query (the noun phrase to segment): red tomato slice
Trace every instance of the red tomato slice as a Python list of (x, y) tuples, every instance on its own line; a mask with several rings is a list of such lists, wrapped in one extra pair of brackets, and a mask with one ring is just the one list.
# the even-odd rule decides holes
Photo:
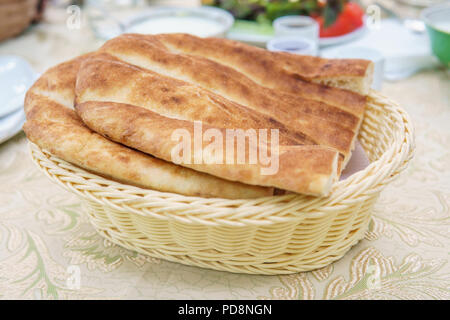
[(363, 23), (364, 10), (356, 3), (350, 2), (346, 4), (345, 10), (347, 14), (352, 21), (354, 25), (360, 27)]
[(363, 20), (364, 12), (358, 4), (350, 2), (345, 5), (344, 9), (338, 17), (335, 23), (325, 28), (324, 25), (324, 21), (323, 17), (316, 17), (315, 20), (319, 23), (320, 29), (320, 38), (333, 37), (340, 36), (351, 32), (363, 25)]

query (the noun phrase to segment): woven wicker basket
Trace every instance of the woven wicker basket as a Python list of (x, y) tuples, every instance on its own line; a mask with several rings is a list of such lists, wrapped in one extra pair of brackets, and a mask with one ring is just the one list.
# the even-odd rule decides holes
[(0, 0), (0, 41), (14, 36), (19, 34), (27, 28), (36, 16), (38, 12), (38, 0)]
[(156, 257), (189, 265), (241, 273), (262, 274), (285, 274), (311, 270), (323, 267), (340, 258), (363, 237), (370, 218), (371, 210), (379, 195), (380, 191), (402, 171), (412, 157), (414, 148), (413, 131), (408, 115), (394, 103), (372, 91), (369, 101), (359, 140), (366, 151), (371, 163), (367, 168), (336, 184), (331, 196), (324, 198), (296, 195), (275, 196), (251, 200), (208, 199), (154, 191), (121, 184), (90, 173), (55, 157), (30, 143), (32, 157), (39, 167), (52, 179), (65, 188), (77, 194), (85, 201), (91, 222), (99, 233), (113, 242), (129, 249)]

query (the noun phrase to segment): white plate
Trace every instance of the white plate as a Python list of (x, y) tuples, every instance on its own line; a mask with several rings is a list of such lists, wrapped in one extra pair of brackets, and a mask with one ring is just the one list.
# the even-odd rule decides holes
[(23, 103), (26, 92), (36, 79), (36, 74), (27, 61), (19, 57), (6, 55), (4, 56), (0, 56), (0, 117), (3, 117), (23, 107)]
[(355, 40), (360, 37), (364, 35), (367, 31), (367, 29), (365, 25), (364, 25), (359, 28), (347, 34), (340, 36), (334, 37), (320, 38), (319, 41), (319, 47), (323, 47), (341, 44)]
[(21, 131), (23, 125), (25, 121), (25, 114), (22, 106), (20, 109), (3, 118), (0, 118), (0, 143), (4, 142), (11, 138)]
[(116, 17), (117, 13), (111, 12), (104, 8), (94, 7), (90, 10), (89, 17), (90, 24), (96, 36), (102, 39), (107, 40), (124, 33), (138, 33), (147, 34), (170, 33), (178, 33), (182, 32), (204, 37), (224, 37), (226, 33), (232, 26), (234, 22), (234, 18), (228, 11), (213, 7), (203, 6), (201, 7), (188, 8), (180, 7), (159, 7), (146, 10), (128, 17)]

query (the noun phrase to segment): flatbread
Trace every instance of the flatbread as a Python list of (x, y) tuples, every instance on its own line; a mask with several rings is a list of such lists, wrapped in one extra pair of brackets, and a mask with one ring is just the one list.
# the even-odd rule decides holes
[[(281, 146), (274, 157), (274, 162), (265, 164), (260, 161), (256, 161), (252, 164), (247, 158), (239, 164), (237, 147), (233, 147), (233, 156), (227, 165), (228, 152), (225, 139), (221, 141), (219, 147), (222, 152), (215, 152), (207, 153), (207, 147), (202, 148), (203, 154), (197, 164), (195, 160), (194, 122), (166, 117), (144, 108), (122, 103), (92, 101), (81, 103), (76, 106), (77, 111), (87, 126), (113, 140), (155, 156), (166, 161), (173, 161), (173, 152), (179, 144), (178, 140), (171, 138), (174, 132), (180, 129), (189, 134), (188, 142), (190, 151), (187, 159), (179, 162), (180, 165), (229, 180), (243, 182), (249, 184), (273, 187), (294, 192), (319, 196), (328, 194), (337, 177), (338, 153), (334, 149), (316, 145), (294, 146)], [(226, 130), (214, 127), (203, 125), (203, 131), (214, 129), (218, 131), (221, 137), (226, 136)], [(246, 142), (243, 154), (245, 158), (251, 154), (251, 146)], [(264, 152), (269, 155), (276, 151), (268, 147)], [(263, 150), (259, 145), (254, 152), (256, 156)]]
[[(45, 73), (28, 92), (25, 104), (27, 119), (24, 129), (30, 140), (59, 157), (86, 169), (115, 180), (157, 190), (204, 197), (241, 198), (252, 198), (274, 194), (274, 188), (319, 196), (327, 195), (349, 158), (363, 117), (366, 100), (365, 96), (349, 90), (365, 93), (360, 84), (368, 81), (372, 66), (368, 61), (351, 60), (344, 62), (274, 53), (221, 39), (202, 39), (182, 34), (149, 36), (128, 34), (109, 41), (98, 51), (59, 65)], [(261, 174), (264, 163), (220, 164), (174, 162), (172, 152), (177, 145), (170, 135), (178, 128), (193, 134), (195, 122), (202, 120), (205, 129), (214, 129), (223, 134), (228, 129), (279, 129), (281, 148), (267, 150), (278, 155), (279, 167), (275, 173), (267, 175)], [(321, 85), (316, 82), (345, 87), (350, 90)], [(218, 158), (224, 155), (208, 154), (207, 158)], [(255, 150), (259, 155), (264, 148), (259, 145)]]
[[(346, 91), (350, 90), (364, 96), (368, 94), (371, 85), (374, 65), (371, 61), (358, 59), (326, 59), (318, 57), (299, 55), (281, 52), (273, 52), (228, 39), (214, 38), (201, 38), (186, 34), (162, 34), (156, 36), (164, 45), (172, 50), (198, 56), (202, 56), (239, 70), (256, 81), (270, 87), (292, 91), (297, 94), (327, 102), (341, 103), (343, 107), (347, 103), (355, 103), (359, 100), (358, 95), (349, 95)], [(335, 88), (324, 89), (318, 84), (328, 84)], [(347, 89), (349, 90), (341, 90), (336, 88)]]
[(87, 55), (61, 64), (45, 72), (28, 92), (25, 101), (25, 111), (28, 118), (23, 128), (29, 140), (58, 157), (88, 170), (118, 181), (146, 188), (192, 196), (229, 198), (234, 199), (254, 198), (273, 195), (273, 188), (247, 185), (222, 179), (161, 160), (111, 141), (92, 131), (84, 124), (73, 109), (76, 75), (82, 62), (91, 56)]
[[(130, 68), (138, 66), (138, 75), (124, 69), (116, 72), (114, 78), (102, 72), (97, 74), (84, 72), (79, 75), (78, 80), (96, 87), (85, 86), (83, 89), (93, 93), (87, 98), (82, 90), (76, 92), (80, 102), (99, 97), (104, 100), (128, 103), (131, 96), (135, 105), (144, 106), (149, 92), (155, 92), (151, 85), (135, 85), (137, 78), (139, 83), (148, 82), (148, 78), (158, 77), (168, 83), (172, 83), (170, 92), (165, 92), (166, 96), (182, 96), (178, 83), (182, 83), (191, 92), (202, 90), (209, 90), (210, 94), (220, 98), (228, 105), (240, 105), (282, 123), (289, 131), (304, 138), (295, 144), (316, 144), (332, 147), (340, 152), (345, 164), (350, 157), (364, 112), (365, 104), (365, 97), (349, 91), (312, 84), (308, 82), (308, 86), (313, 86), (317, 92), (325, 92), (325, 95), (336, 97), (339, 103), (327, 103), (312, 98), (322, 97), (320, 93), (306, 97), (300, 93), (296, 94), (265, 86), (261, 78), (267, 76), (254, 72), (250, 78), (248, 73), (243, 73), (241, 65), (232, 67), (225, 63), (241, 54), (230, 53), (231, 57), (221, 55), (221, 62), (203, 56), (188, 54), (178, 51), (171, 51), (166, 42), (175, 43), (180, 35), (165, 35), (151, 36), (128, 34), (116, 38), (107, 42), (100, 50), (127, 64)], [(218, 42), (219, 52), (230, 42), (225, 40), (223, 47), (220, 39), (203, 39), (187, 36), (185, 43), (191, 41), (197, 44), (197, 50), (212, 41)], [(273, 72), (272, 78), (278, 78), (286, 83), (293, 80), (298, 84), (296, 79), (282, 79), (285, 71), (260, 69), (264, 72)], [(195, 104), (200, 105), (198, 99), (195, 103), (188, 96), (189, 105)], [(126, 98), (122, 93), (124, 87), (128, 87)], [(111, 62), (109, 67), (103, 66), (102, 71), (112, 67)], [(224, 118), (223, 114), (217, 113), (218, 118)], [(264, 55), (270, 52), (263, 50)], [(112, 81), (105, 80), (108, 76)], [(130, 94), (131, 87), (134, 94)]]
[(228, 100), (201, 87), (135, 66), (122, 61), (108, 54), (98, 53), (84, 61), (77, 76), (76, 93), (76, 103), (78, 104), (88, 101), (107, 101), (135, 105), (158, 113), (165, 116), (178, 119), (193, 121), (201, 121), (212, 126), (225, 128), (260, 129), (278, 129), (280, 133), (280, 143), (287, 145), (306, 144), (311, 144), (315, 142), (302, 134), (290, 130), (279, 121), (260, 113)]
[[(289, 148), (280, 154), (280, 171), (269, 176), (258, 174), (262, 167), (257, 165), (222, 165), (178, 163), (183, 166), (223, 178), (248, 184), (270, 186), (294, 192), (322, 196), (328, 194), (341, 166), (337, 161), (337, 148), (344, 156), (349, 155), (360, 119), (348, 112), (311, 100), (301, 106), (293, 94), (279, 94), (270, 89), (262, 87), (237, 71), (204, 58), (171, 53), (167, 50), (160, 50), (160, 43), (152, 44), (155, 38), (136, 35), (124, 35), (110, 41), (100, 49), (98, 54), (84, 61), (77, 76), (76, 93), (76, 110), (87, 126), (108, 138), (167, 161), (172, 161), (171, 151), (176, 145), (171, 136), (172, 131), (182, 128), (190, 130), (193, 126), (193, 121), (198, 121), (219, 129), (280, 129), (281, 144), (290, 147), (294, 145), (303, 147)], [(205, 74), (199, 81), (191, 81), (195, 76)], [(176, 69), (180, 78), (175, 78), (171, 69)], [(239, 100), (243, 96), (248, 98)]]

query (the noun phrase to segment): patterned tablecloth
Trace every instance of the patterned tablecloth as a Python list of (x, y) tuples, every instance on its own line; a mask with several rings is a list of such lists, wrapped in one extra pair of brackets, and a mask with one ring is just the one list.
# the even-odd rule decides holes
[[(312, 272), (283, 276), (255, 276), (225, 273), (171, 263), (132, 252), (112, 244), (100, 237), (89, 223), (78, 198), (54, 184), (35, 168), (28, 153), (26, 139), (23, 132), (0, 147), (0, 298), (53, 299), (79, 298), (146, 299), (405, 299), (450, 299), (450, 78), (446, 70), (431, 70), (397, 83), (385, 83), (383, 93), (399, 102), (410, 114), (416, 127), (417, 153), (409, 168), (399, 179), (384, 190), (373, 212), (373, 217), (365, 238), (339, 261), (325, 268)], [(16, 54), (26, 57), (40, 73), (51, 65), (98, 46), (86, 29), (67, 31), (62, 21), (33, 28), (20, 38), (0, 44), (0, 54)]]

